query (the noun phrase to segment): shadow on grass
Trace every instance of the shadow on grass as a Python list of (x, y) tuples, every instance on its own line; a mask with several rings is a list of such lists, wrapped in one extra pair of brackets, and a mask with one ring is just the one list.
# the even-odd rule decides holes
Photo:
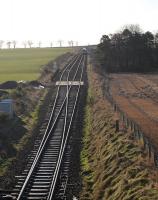
[(4, 123), (0, 122), (0, 166), (2, 162), (8, 158), (15, 156), (17, 152), (16, 147), (16, 145), (25, 134), (27, 131), (27, 130), (23, 121), (18, 116), (14, 116), (14, 118), (12, 119), (6, 120)]

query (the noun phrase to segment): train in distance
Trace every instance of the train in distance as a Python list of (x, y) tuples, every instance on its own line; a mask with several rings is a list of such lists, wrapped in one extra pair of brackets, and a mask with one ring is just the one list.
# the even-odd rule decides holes
[(87, 54), (87, 49), (86, 48), (82, 48), (82, 52), (85, 54)]

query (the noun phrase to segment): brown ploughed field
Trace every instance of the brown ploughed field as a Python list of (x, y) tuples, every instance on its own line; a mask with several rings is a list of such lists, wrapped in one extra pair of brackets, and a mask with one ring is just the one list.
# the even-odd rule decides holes
[(122, 111), (127, 114), (127, 116), (140, 126), (142, 130), (145, 134), (151, 141), (154, 146), (158, 149), (158, 74), (148, 74), (150, 75), (142, 74), (111, 74), (110, 77), (110, 91), (113, 98)]

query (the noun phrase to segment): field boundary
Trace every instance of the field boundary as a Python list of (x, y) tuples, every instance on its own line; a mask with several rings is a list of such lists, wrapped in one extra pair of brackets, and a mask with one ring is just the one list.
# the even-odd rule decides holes
[(106, 75), (104, 74), (103, 90), (103, 94), (105, 98), (109, 101), (115, 112), (116, 113), (119, 115), (119, 121), (117, 118), (116, 123), (116, 127), (118, 128), (122, 127), (123, 130), (131, 128), (129, 129), (132, 131), (134, 139), (135, 140), (143, 143), (143, 150), (147, 152), (149, 159), (153, 159), (154, 163), (154, 165), (158, 170), (158, 156), (157, 149), (152, 143), (149, 137), (148, 138), (144, 132), (143, 132), (141, 128), (137, 123), (137, 122), (130, 118), (127, 113), (124, 112), (116, 102), (112, 96), (110, 92), (109, 81), (108, 75), (106, 73)]

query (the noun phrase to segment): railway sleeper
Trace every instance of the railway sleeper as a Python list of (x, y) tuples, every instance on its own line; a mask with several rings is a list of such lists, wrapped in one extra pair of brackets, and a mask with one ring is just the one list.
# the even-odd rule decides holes
[(40, 172), (38, 171), (33, 174), (34, 175), (37, 177), (40, 176), (50, 175), (51, 177), (52, 173), (53, 172)]
[(51, 177), (49, 178), (42, 177), (44, 178), (40, 177), (42, 178), (37, 177), (39, 178), (36, 177), (34, 180), (31, 181), (34, 181), (36, 184), (38, 182), (42, 184), (42, 182), (44, 182), (51, 181)]
[(44, 155), (43, 158), (47, 158), (52, 160), (53, 158), (53, 160), (57, 158), (55, 155), (47, 154), (49, 155)]
[[(49, 186), (43, 187), (45, 186), (41, 187), (43, 186), (40, 187), (39, 185), (39, 188), (32, 188), (28, 191), (33, 192), (48, 192), (49, 190)], [(32, 185), (32, 187), (33, 187), (33, 186)]]
[(37, 172), (42, 172), (40, 173), (46, 172), (47, 173), (54, 172), (54, 168), (50, 169), (38, 169)]
[(49, 162), (56, 163), (57, 159), (53, 159), (53, 160), (49, 158), (43, 158), (42, 157), (41, 162)]
[(56, 154), (54, 155), (51, 153), (47, 153), (43, 156), (49, 156), (56, 157), (57, 155)]
[(56, 162), (51, 163), (53, 162), (46, 162), (44, 163), (40, 163), (38, 167), (48, 166), (52, 167), (50, 166), (55, 166), (56, 164)]
[[(40, 197), (27, 197), (27, 200), (38, 200), (40, 199), (38, 198)], [(46, 198), (42, 198), (42, 199), (39, 200), (45, 200), (46, 200)]]
[[(46, 199), (47, 195), (48, 192), (41, 193), (37, 192), (39, 193), (30, 192), (26, 194), (26, 198), (24, 198), (24, 200), (27, 199), (34, 199), (35, 196), (36, 198), (37, 196), (38, 200), (46, 200), (47, 198)], [(25, 196), (24, 195), (24, 197), (25, 197)]]
[(47, 181), (43, 180), (40, 179), (40, 181), (38, 180), (32, 180), (32, 184), (45, 185), (49, 185), (50, 184), (50, 180), (52, 179), (48, 179)]

